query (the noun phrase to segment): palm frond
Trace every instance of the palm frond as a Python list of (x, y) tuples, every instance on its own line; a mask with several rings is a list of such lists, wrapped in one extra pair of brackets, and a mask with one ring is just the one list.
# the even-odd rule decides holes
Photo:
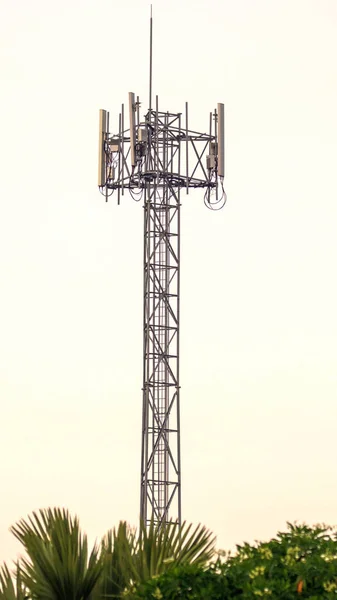
[(22, 578), (24, 583), (30, 591), (33, 598), (37, 600), (84, 600), (89, 599), (102, 572), (102, 566), (97, 545), (88, 553), (87, 537), (81, 533), (77, 517), (71, 517), (68, 510), (56, 508), (52, 509), (41, 510), (25, 520), (23, 519), (11, 528), (12, 533), (23, 545), (29, 558), (22, 560)]
[(14, 578), (5, 562), (0, 568), (0, 600), (23, 600), (27, 597), (27, 593), (25, 588), (23, 585), (21, 575), (21, 571), (19, 563), (16, 564), (16, 568), (13, 572)]
[[(106, 534), (99, 548), (96, 544), (89, 553), (87, 537), (81, 532), (77, 516), (72, 517), (67, 510), (56, 508), (37, 511), (26, 519), (21, 520), (11, 528), (12, 533), (23, 545), (28, 558), (22, 559), (20, 567), (20, 590), (24, 584), (28, 589), (31, 600), (110, 600), (120, 597), (132, 588), (179, 565), (190, 564), (201, 566), (209, 561), (214, 554), (215, 538), (206, 528), (199, 525), (195, 528), (185, 523), (180, 527), (177, 523), (171, 521), (163, 526), (158, 526), (151, 522), (148, 528), (142, 523), (138, 531), (131, 529), (126, 522), (120, 522), (119, 526)], [(0, 600), (24, 600), (23, 597), (14, 598), (15, 587), (6, 570), (0, 573), (0, 592), (6, 588), (7, 596), (0, 596)]]
[(121, 580), (125, 588), (143, 583), (148, 580), (182, 564), (188, 564), (203, 565), (211, 559), (215, 550), (215, 537), (206, 528), (199, 525), (192, 531), (192, 526), (185, 523), (180, 527), (177, 523), (171, 521), (163, 527), (151, 522), (148, 528), (141, 523), (138, 534), (134, 532), (126, 534), (126, 524), (120, 524), (117, 531), (113, 531), (109, 539), (113, 547), (115, 580), (118, 573), (123, 573)]
[(101, 549), (101, 555), (103, 562), (103, 570), (101, 578), (95, 594), (95, 599), (102, 599), (117, 598), (121, 596), (135, 578), (137, 574), (134, 567), (133, 558), (136, 546), (136, 533), (128, 526), (126, 522), (120, 522), (117, 529), (110, 530), (102, 540)]

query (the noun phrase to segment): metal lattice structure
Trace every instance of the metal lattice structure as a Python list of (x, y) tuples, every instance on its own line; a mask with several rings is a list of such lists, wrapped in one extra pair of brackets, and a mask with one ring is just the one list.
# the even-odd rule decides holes
[[(144, 266), (143, 375), (143, 391), (140, 516), (147, 525), (151, 520), (158, 524), (164, 524), (171, 519), (181, 521), (180, 395), (179, 365), (180, 297), (180, 225), (181, 191), (202, 188), (205, 203), (209, 208), (218, 209), (224, 205), (226, 197), (223, 187), (224, 169), (224, 105), (219, 103), (209, 119), (209, 134), (191, 131), (188, 126), (188, 103), (185, 104), (185, 115), (159, 111), (159, 98), (156, 96), (155, 109), (151, 108), (152, 84), (152, 68), (150, 68), (150, 91), (149, 108), (142, 121), (140, 117), (140, 100), (129, 92), (129, 128), (125, 129), (124, 104), (119, 115), (118, 134), (109, 134), (109, 115), (105, 110), (100, 111), (99, 170), (99, 187), (107, 200), (115, 191), (118, 203), (127, 191), (135, 201), (143, 201), (144, 213)], [(150, 65), (152, 65), (152, 20), (151, 16), (151, 36)]]

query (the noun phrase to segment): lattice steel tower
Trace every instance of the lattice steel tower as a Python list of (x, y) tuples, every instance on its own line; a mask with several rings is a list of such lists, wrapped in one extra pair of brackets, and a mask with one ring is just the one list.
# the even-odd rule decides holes
[(109, 134), (109, 112), (100, 109), (99, 132), (99, 162), (98, 185), (107, 200), (116, 191), (118, 204), (127, 191), (135, 201), (143, 201), (144, 215), (143, 386), (141, 472), (140, 516), (146, 524), (152, 519), (155, 523), (164, 524), (170, 519), (181, 521), (180, 393), (179, 365), (180, 297), (180, 216), (182, 190), (203, 189), (204, 202), (209, 209), (219, 209), (225, 204), (226, 198), (223, 185), (224, 171), (224, 105), (220, 103), (209, 116), (209, 133), (199, 133), (188, 129), (188, 104), (185, 103), (184, 119), (182, 113), (163, 112), (159, 108), (158, 95), (152, 107), (152, 13), (150, 23), (150, 56), (149, 107), (142, 121), (139, 97), (129, 92), (129, 127), (125, 128), (125, 112), (122, 104), (118, 122), (118, 134)]

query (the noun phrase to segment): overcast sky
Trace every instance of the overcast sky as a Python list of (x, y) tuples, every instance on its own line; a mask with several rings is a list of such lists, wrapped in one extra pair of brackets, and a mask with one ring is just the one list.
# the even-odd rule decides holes
[[(337, 523), (337, 405), (336, 230), (337, 208), (336, 160), (337, 156), (337, 5), (335, 0), (154, 0), (154, 89), (164, 110), (180, 112), (189, 100), (191, 129), (207, 132), (209, 111), (220, 101), (226, 106), (226, 207), (216, 214), (206, 209), (200, 192), (182, 196), (181, 374), (183, 518), (206, 524), (218, 535), (218, 547), (227, 548), (242, 540), (267, 539), (291, 520)], [(140, 96), (147, 109), (149, 4), (143, 0), (57, 0), (0, 0), (1, 95), (0, 248), (1, 311), (0, 315), (1, 473), (0, 560), (15, 558), (19, 547), (8, 532), (8, 526), (39, 507), (66, 506), (78, 515), (92, 540), (123, 519), (137, 523), (139, 504), (142, 362), (142, 208), (125, 195), (121, 206), (104, 202), (97, 189), (98, 108), (110, 110), (111, 129), (116, 132), (119, 109), (131, 90)]]

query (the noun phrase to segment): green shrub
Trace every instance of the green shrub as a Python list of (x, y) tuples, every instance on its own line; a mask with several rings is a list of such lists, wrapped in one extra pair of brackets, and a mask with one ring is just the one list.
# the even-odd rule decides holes
[(305, 525), (294, 525), (288, 524), (288, 531), (277, 534), (276, 538), (266, 543), (259, 542), (255, 545), (245, 544), (237, 547), (237, 552), (235, 556), (229, 556), (222, 566), (220, 571), (226, 577), (228, 598), (240, 598), (244, 600), (256, 600), (260, 598), (289, 600), (296, 599), (337, 599), (337, 541), (336, 534), (332, 529), (322, 525), (318, 525), (311, 528)]
[(317, 525), (312, 528), (305, 525), (288, 525), (288, 531), (279, 533), (268, 542), (258, 542), (252, 545), (247, 543), (237, 547), (235, 555), (228, 554), (224, 559), (220, 558), (206, 567), (188, 566), (174, 569), (157, 578), (153, 578), (136, 588), (131, 597), (135, 600), (229, 600), (237, 599), (246, 600), (328, 600), (337, 599), (337, 535), (333, 529), (325, 526)]
[(134, 600), (220, 600), (225, 599), (226, 580), (214, 563), (205, 568), (195, 565), (184, 565), (173, 569), (165, 573), (159, 577), (152, 578), (138, 587), (130, 597)]

